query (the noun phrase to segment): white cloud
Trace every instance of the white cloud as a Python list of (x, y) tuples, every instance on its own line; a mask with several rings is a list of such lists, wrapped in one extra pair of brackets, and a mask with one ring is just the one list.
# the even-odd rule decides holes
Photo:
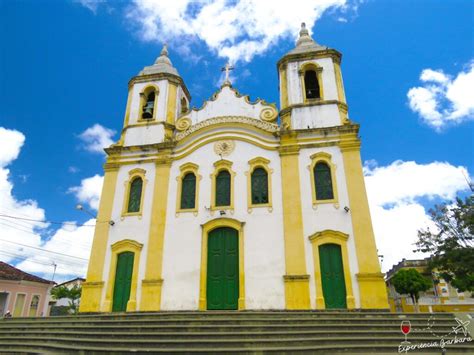
[(424, 69), (420, 76), (423, 86), (411, 88), (407, 94), (409, 101), (409, 106), (413, 111), (418, 113), (427, 124), (439, 130), (449, 124), (460, 123), (464, 121), (474, 119), (474, 99), (471, 98), (474, 91), (474, 62), (471, 62), (466, 69), (458, 73), (454, 79), (440, 70)]
[(95, 14), (97, 13), (98, 8), (100, 5), (105, 3), (105, 0), (76, 0), (74, 1), (85, 7)]
[(255, 56), (266, 51), (281, 39), (287, 37), (295, 37), (298, 32), (301, 22), (306, 22), (308, 28), (312, 28), (316, 22), (326, 10), (333, 8), (346, 9), (346, 0), (299, 0), (297, 6), (292, 2), (285, 0), (275, 0), (270, 3), (259, 0), (238, 0), (231, 2), (224, 0), (205, 1), (187, 0), (134, 0), (133, 5), (128, 9), (127, 18), (139, 27), (140, 36), (143, 40), (176, 43), (176, 47), (186, 43), (202, 41), (220, 57), (226, 58), (233, 63), (240, 60), (249, 61)]
[(104, 127), (99, 124), (94, 124), (93, 126), (88, 128), (83, 132), (78, 137), (86, 144), (84, 148), (88, 151), (96, 153), (104, 153), (104, 148), (108, 147), (115, 142), (112, 139), (116, 132), (114, 130)]
[(80, 202), (88, 204), (91, 209), (98, 210), (99, 203), (103, 182), (103, 176), (98, 175), (94, 175), (93, 177), (86, 178), (82, 180), (80, 186), (71, 187), (68, 192), (74, 193), (76, 197)]
[(379, 254), (384, 254), (383, 271), (386, 271), (404, 258), (418, 258), (425, 257), (421, 254), (413, 252), (417, 238), (417, 231), (428, 226), (434, 228), (427, 212), (421, 203), (420, 199), (431, 199), (438, 198), (446, 201), (454, 199), (457, 193), (468, 188), (465, 178), (469, 174), (464, 167), (456, 167), (448, 163), (438, 162), (427, 164), (418, 164), (412, 161), (405, 162), (401, 161), (396, 161), (387, 166), (378, 167), (372, 162), (368, 162), (364, 168), (367, 191)]
[[(50, 250), (56, 253), (68, 254), (87, 259), (89, 255), (91, 242), (94, 228), (89, 226), (64, 225), (57, 231), (52, 230), (50, 224), (44, 222), (46, 217), (44, 209), (40, 208), (35, 200), (18, 200), (13, 194), (13, 184), (10, 180), (10, 171), (7, 167), (18, 157), (26, 137), (20, 132), (0, 127), (0, 142), (2, 142), (2, 149), (0, 149), (0, 260), (9, 263), (15, 263), (22, 261), (16, 266), (27, 272), (35, 273), (46, 278), (51, 278), (53, 271), (53, 262), (57, 264), (55, 281), (68, 276), (84, 276), (88, 261), (68, 257), (39, 250), (26, 246)], [(85, 223), (89, 225), (94, 225), (94, 219)]]

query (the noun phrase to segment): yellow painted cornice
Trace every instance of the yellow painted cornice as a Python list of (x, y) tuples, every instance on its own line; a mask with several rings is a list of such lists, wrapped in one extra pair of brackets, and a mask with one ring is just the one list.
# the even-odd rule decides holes
[(137, 83), (148, 82), (156, 80), (161, 80), (166, 79), (170, 82), (181, 86), (189, 102), (191, 101), (191, 96), (182, 78), (176, 75), (168, 73), (155, 73), (157, 74), (142, 75), (136, 76), (131, 79), (128, 84), (129, 88)]
[(334, 49), (328, 49), (301, 53), (288, 54), (282, 57), (277, 63), (277, 70), (283, 69), (282, 66), (286, 65), (290, 62), (306, 60), (313, 59), (328, 58), (332, 58), (335, 62), (340, 63), (342, 56), (340, 52)]
[(295, 104), (288, 106), (280, 111), (280, 116), (282, 116), (290, 112), (295, 108), (309, 107), (313, 106), (332, 105), (336, 105), (341, 108), (347, 111), (349, 107), (345, 103), (338, 100), (323, 100), (315, 99), (313, 100), (308, 100), (307, 102), (299, 104)]

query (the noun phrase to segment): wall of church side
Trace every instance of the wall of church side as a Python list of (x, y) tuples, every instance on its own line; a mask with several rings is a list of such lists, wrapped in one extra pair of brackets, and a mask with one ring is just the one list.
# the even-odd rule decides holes
[[(140, 260), (138, 276), (137, 299), (137, 307), (138, 307), (141, 294), (141, 280), (144, 278), (145, 272), (147, 249), (151, 216), (155, 171), (155, 167), (154, 163), (147, 163), (143, 164), (133, 164), (121, 166), (118, 173), (117, 184), (114, 199), (114, 204), (111, 219), (116, 223), (109, 230), (109, 237), (105, 260), (103, 275), (103, 279), (106, 283), (104, 289), (102, 301), (104, 301), (105, 293), (107, 286), (110, 269), (111, 257), (111, 245), (119, 241), (126, 239), (131, 239), (143, 244), (140, 256)], [(138, 168), (146, 170), (145, 178), (142, 216), (122, 216), (123, 207), (125, 202), (126, 186), (129, 179), (129, 171)]]
[[(349, 206), (349, 202), (342, 156), (339, 147), (325, 147), (321, 148), (302, 149), (299, 156), (302, 206), (307, 269), (310, 276), (310, 285), (311, 305), (314, 309), (316, 295), (315, 284), (314, 265), (312, 247), (309, 237), (315, 233), (325, 230), (330, 230), (339, 231), (349, 235), (347, 243), (353, 291), (356, 309), (360, 307), (360, 303), (359, 290), (356, 275), (358, 272), (358, 265), (350, 213), (345, 212), (344, 207)], [(330, 153), (332, 162), (336, 167), (336, 179), (339, 209), (332, 203), (322, 204), (318, 204), (315, 210), (312, 205), (312, 176), (308, 167), (311, 163), (310, 156), (318, 152)]]
[(341, 121), (338, 108), (336, 104), (330, 104), (332, 105), (309, 106), (298, 108), (294, 108), (292, 112), (292, 127), (295, 129), (303, 129), (319, 127), (332, 127), (340, 125)]
[(164, 126), (160, 124), (161, 125), (145, 125), (137, 127), (129, 127), (125, 135), (124, 146), (131, 146), (144, 145), (158, 143), (163, 142), (165, 133)]
[[(235, 140), (235, 150), (224, 159), (234, 162), (231, 169), (236, 173), (234, 183), (234, 213), (227, 212), (225, 217), (232, 218), (245, 223), (243, 229), (244, 237), (245, 309), (285, 309), (285, 300), (283, 278), (285, 271), (285, 263), (283, 237), (280, 166), (279, 156), (276, 151), (268, 151), (245, 142)], [(213, 163), (221, 159), (213, 150), (214, 143), (210, 143), (200, 148), (181, 160), (173, 162), (171, 169), (166, 227), (164, 245), (162, 302), (161, 306), (163, 310), (182, 309), (198, 309), (201, 266), (202, 225), (214, 219), (220, 218), (218, 210), (212, 214), (208, 209), (211, 203), (211, 174), (214, 170)], [(269, 165), (272, 170), (272, 188), (273, 211), (269, 212), (268, 208), (255, 208), (249, 214), (247, 202), (247, 177), (244, 173), (249, 170), (248, 160), (261, 156), (271, 161)], [(178, 183), (176, 179), (180, 174), (179, 166), (189, 162), (199, 165), (199, 173), (202, 178), (199, 184), (199, 211), (196, 216), (192, 213), (181, 213), (176, 216), (177, 191)]]

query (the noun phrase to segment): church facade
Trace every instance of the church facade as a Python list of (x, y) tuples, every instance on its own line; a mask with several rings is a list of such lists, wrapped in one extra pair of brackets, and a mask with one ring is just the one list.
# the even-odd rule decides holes
[(333, 309), (388, 309), (387, 294), (378, 259), (364, 182), (360, 153), (359, 126), (349, 120), (340, 67), (341, 53), (313, 41), (303, 23), (295, 49), (283, 56), (277, 64), (280, 92), (280, 109), (262, 100), (251, 101), (233, 88), (227, 77), (220, 89), (200, 108), (189, 109), (191, 96), (164, 48), (154, 64), (145, 68), (129, 82), (129, 91), (123, 129), (119, 141), (107, 149), (104, 182), (88, 271), (80, 306), (82, 312), (184, 310)]

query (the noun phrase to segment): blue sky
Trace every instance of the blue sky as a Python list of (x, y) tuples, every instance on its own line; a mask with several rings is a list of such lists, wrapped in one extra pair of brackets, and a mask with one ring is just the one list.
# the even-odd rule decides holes
[[(153, 63), (165, 41), (169, 44), (170, 57), (191, 92), (193, 106), (199, 106), (216, 91), (222, 79), (220, 69), (228, 60), (234, 63), (233, 84), (241, 93), (278, 103), (278, 83), (276, 61), (294, 46), (300, 23), (306, 21), (316, 42), (339, 50), (343, 55), (342, 68), (350, 119), (361, 124), (362, 157), (366, 164), (367, 184), (378, 245), (385, 257), (384, 270), (403, 257), (412, 257), (410, 244), (416, 236), (416, 229), (427, 224), (426, 208), (436, 202), (452, 199), (457, 194), (467, 194), (464, 177), (474, 170), (473, 2), (469, 1), (351, 1), (335, 0), (278, 2), (270, 9), (249, 1), (178, 2), (50, 1), (22, 1), (0, 0), (0, 128), (0, 208), (0, 215), (52, 221), (69, 221), (78, 225), (46, 224), (0, 216), (0, 240), (0, 259), (49, 278), (52, 262), (58, 263), (58, 278), (84, 273), (93, 227), (79, 227), (95, 223), (89, 216), (73, 208), (79, 201), (95, 214), (105, 156), (100, 147), (117, 138), (122, 126), (127, 94), (127, 82), (145, 66)], [(21, 243), (76, 257), (73, 268), (67, 268), (68, 257), (13, 244)], [(399, 242), (396, 252), (390, 249), (396, 237)]]

